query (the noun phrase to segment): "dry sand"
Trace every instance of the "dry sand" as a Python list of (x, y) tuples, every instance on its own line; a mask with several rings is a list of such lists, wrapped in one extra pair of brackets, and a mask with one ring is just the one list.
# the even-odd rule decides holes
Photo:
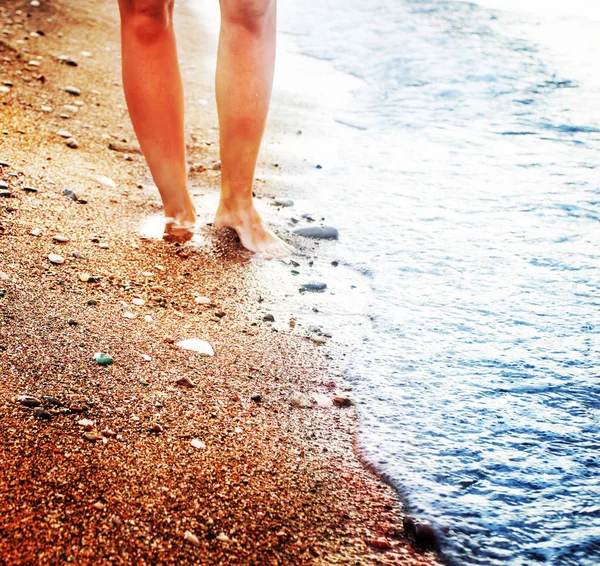
[[(141, 238), (137, 229), (143, 219), (161, 210), (156, 192), (146, 186), (149, 176), (141, 155), (108, 149), (109, 145), (136, 150), (121, 91), (116, 1), (41, 1), (41, 6), (10, 0), (0, 5), (0, 82), (10, 82), (1, 94), (0, 179), (7, 183), (9, 195), (0, 200), (0, 564), (318, 564), (435, 564), (435, 555), (414, 551), (403, 535), (401, 505), (394, 491), (362, 466), (352, 447), (357, 421), (353, 407), (291, 407), (291, 391), (344, 396), (343, 385), (332, 380), (332, 363), (320, 348), (291, 329), (277, 332), (264, 320), (263, 289), (249, 255), (240, 251), (236, 239), (206, 231), (207, 248)], [(207, 163), (210, 170), (195, 176), (198, 187), (218, 187), (214, 130), (203, 131), (201, 122), (189, 136), (190, 161)], [(214, 346), (215, 357), (201, 357), (172, 343), (187, 338), (202, 338)], [(15, 398), (27, 394), (42, 400), (44, 411), (22, 406)], [(114, 364), (100, 367), (93, 359), (97, 351), (113, 356)], [(66, 130), (77, 140), (78, 149), (68, 147), (57, 131)], [(52, 265), (47, 255), (60, 254), (66, 262)], [(108, 176), (116, 186), (102, 186), (97, 176)], [(81, 89), (80, 97), (66, 93), (67, 85)], [(210, 305), (195, 303), (196, 296), (210, 297)], [(63, 194), (70, 188), (84, 204)], [(187, 377), (195, 387), (176, 384)], [(53, 241), (55, 235), (64, 235), (68, 242)]]

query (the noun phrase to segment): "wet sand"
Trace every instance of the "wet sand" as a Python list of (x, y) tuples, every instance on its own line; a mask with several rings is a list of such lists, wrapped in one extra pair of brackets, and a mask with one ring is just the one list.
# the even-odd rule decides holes
[[(433, 554), (414, 551), (403, 536), (402, 507), (395, 492), (362, 466), (352, 447), (358, 419), (352, 406), (297, 408), (290, 403), (292, 390), (307, 395), (348, 396), (326, 351), (289, 328), (275, 332), (262, 297), (269, 293), (255, 273), (260, 268), (232, 237), (205, 229), (203, 247), (140, 237), (139, 226), (161, 208), (135, 144), (121, 89), (116, 2), (42, 2), (40, 7), (10, 0), (1, 6), (0, 60), (5, 91), (1, 93), (0, 177), (7, 185), (0, 206), (0, 564), (198, 564), (435, 564)], [(216, 133), (203, 104), (192, 105), (193, 126), (188, 133), (190, 163), (205, 164), (192, 174), (194, 186), (207, 191), (218, 188)], [(196, 337), (210, 342), (216, 354), (209, 358), (177, 347), (176, 341)], [(31, 395), (43, 403), (37, 410), (17, 402), (18, 395)], [(98, 351), (113, 357), (114, 363), (102, 367), (93, 358)], [(183, 44), (197, 37), (184, 26)], [(49, 254), (61, 255), (65, 263), (50, 263)], [(68, 85), (80, 89), (80, 96), (64, 91)], [(196, 297), (208, 297), (209, 304), (196, 303)], [(72, 137), (78, 148), (66, 145)]]

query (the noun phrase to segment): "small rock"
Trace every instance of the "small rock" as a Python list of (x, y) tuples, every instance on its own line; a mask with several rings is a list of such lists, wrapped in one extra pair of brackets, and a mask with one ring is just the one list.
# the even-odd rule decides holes
[(153, 423), (150, 427), (150, 431), (154, 433), (161, 433), (165, 430), (163, 428), (160, 424), (156, 423)]
[(23, 191), (31, 193), (36, 193), (39, 191), (35, 188), (30, 186), (23, 186), (22, 189)]
[(194, 545), (194, 546), (198, 546), (200, 545), (200, 541), (197, 536), (192, 533), (189, 531), (185, 531), (184, 538), (184, 540)]
[(0, 280), (5, 280), (5, 281), (9, 280), (9, 276), (5, 273), (4, 272), (0, 272)]
[(39, 237), (41, 233), (41, 229), (37, 228), (35, 229), (33, 229), (30, 233), (30, 235), (37, 237)]
[(57, 243), (65, 243), (69, 242), (69, 238), (63, 235), (56, 235), (53, 237), (53, 241)]
[(176, 346), (186, 350), (190, 350), (198, 353), (202, 356), (214, 356), (214, 351), (211, 345), (207, 342), (196, 338), (188, 339), (176, 343)]
[(204, 297), (199, 296), (195, 298), (195, 303), (200, 304), (204, 304), (204, 305), (212, 303), (211, 302), (210, 298)]
[(309, 238), (316, 239), (333, 239), (337, 240), (339, 236), (339, 232), (336, 228), (328, 226), (309, 226), (309, 227), (296, 228), (293, 232), (298, 235)]
[(88, 427), (89, 426), (94, 427), (95, 425), (94, 421), (89, 419), (88, 419), (85, 418), (78, 421), (77, 420), (77, 425), (84, 427)]
[(116, 188), (116, 183), (111, 179), (105, 176), (99, 176), (95, 178), (103, 187), (108, 188)]
[(117, 433), (113, 430), (109, 428), (104, 428), (106, 429), (102, 430), (101, 434), (106, 437), (116, 437), (117, 435)]
[(179, 385), (186, 387), (191, 388), (195, 387), (195, 383), (189, 378), (185, 376), (180, 378), (175, 382)]
[(103, 510), (106, 506), (106, 505), (99, 501), (93, 504), (94, 507), (99, 510)]
[(102, 440), (104, 436), (97, 431), (87, 431), (83, 433), (83, 437), (87, 440), (91, 442), (94, 442), (98, 440)]
[(78, 197), (77, 196), (71, 189), (66, 188), (64, 189), (63, 190), (63, 195), (64, 195), (68, 198), (74, 201), (78, 201)]
[(392, 545), (385, 538), (381, 537), (373, 539), (372, 539), (368, 541), (368, 544), (374, 548), (375, 548), (379, 550), (388, 550), (392, 548)]
[(80, 110), (79, 109), (77, 106), (71, 105), (65, 105), (63, 106), (64, 110), (65, 110), (72, 113), (76, 113)]
[(425, 550), (436, 550), (440, 544), (440, 536), (434, 527), (428, 524), (417, 524), (414, 535), (415, 545), (419, 548)]
[(78, 143), (75, 138), (68, 138), (65, 143), (70, 148), (71, 148), (75, 149), (79, 147)]
[(22, 395), (17, 397), (17, 402), (27, 407), (34, 408), (32, 407), (37, 407), (42, 405), (42, 402), (37, 398), (32, 396), (26, 395)]
[(348, 397), (342, 396), (335, 396), (332, 400), (334, 405), (338, 407), (348, 407), (352, 405), (353, 404), (352, 400)]
[(62, 256), (55, 254), (49, 254), (48, 256), (48, 260), (52, 263), (57, 265), (64, 264), (65, 260)]
[(147, 354), (142, 354), (142, 358), (146, 361), (150, 362), (152, 358)]
[(312, 405), (308, 397), (299, 392), (295, 392), (290, 398), (290, 403), (293, 407), (300, 408), (312, 408)]
[(190, 441), (191, 446), (197, 449), (204, 449), (206, 448), (206, 444), (200, 440), (196, 438), (195, 438)]
[(67, 86), (64, 90), (68, 93), (74, 96), (80, 96), (81, 94), (80, 88), (79, 90), (78, 88), (71, 86)]
[(132, 304), (134, 304), (138, 306), (142, 306), (145, 305), (146, 301), (144, 299), (138, 298), (133, 298), (132, 300)]
[(323, 344), (327, 342), (326, 338), (321, 336), (313, 336), (311, 339), (314, 343)]
[(41, 407), (36, 407), (33, 412), (34, 416), (39, 419), (44, 420), (50, 420), (51, 418), (51, 414), (47, 411)]
[(70, 319), (67, 319), (67, 324), (71, 326), (77, 326), (78, 324), (78, 322), (72, 318), (68, 318)]
[(312, 282), (310, 283), (304, 284), (300, 289), (301, 292), (309, 291), (310, 292), (319, 292), (324, 290), (327, 288), (327, 284), (320, 282)]
[(127, 312), (123, 313), (123, 317), (129, 319), (133, 319), (137, 316), (135, 314), (129, 311), (125, 311)]
[(113, 364), (114, 359), (110, 356), (99, 352), (94, 355), (94, 359), (97, 363), (99, 365), (104, 366)]
[(89, 299), (87, 302), (88, 305), (91, 306), (96, 306), (98, 303), (98, 301), (94, 299)]
[(259, 394), (254, 394), (251, 396), (251, 400), (258, 403), (262, 401), (262, 396)]
[(0, 189), (0, 198), (10, 198), (11, 196), (11, 195), (10, 191), (4, 189)]
[(46, 395), (42, 397), (43, 400), (50, 405), (58, 407), (63, 405), (62, 404), (56, 397)]
[(221, 541), (226, 542), (230, 541), (230, 539), (225, 533), (221, 532), (216, 538)]
[(275, 320), (274, 315), (269, 313), (269, 314), (264, 315), (263, 320), (263, 321), (268, 322), (274, 322)]
[(73, 137), (71, 133), (69, 131), (63, 130), (61, 130), (57, 132), (58, 135), (66, 139), (71, 138)]
[(273, 202), (274, 202), (274, 205), (279, 206), (286, 207), (290, 207), (294, 206), (294, 201), (290, 199), (280, 198), (275, 198)]
[(100, 243), (98, 246), (98, 248), (103, 249), (109, 249), (109, 247), (110, 247), (108, 243)]

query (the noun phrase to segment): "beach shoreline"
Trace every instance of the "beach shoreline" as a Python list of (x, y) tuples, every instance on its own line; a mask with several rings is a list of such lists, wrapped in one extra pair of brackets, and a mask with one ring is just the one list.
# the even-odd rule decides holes
[[(137, 564), (438, 564), (434, 553), (415, 551), (404, 536), (401, 504), (395, 491), (362, 465), (353, 448), (358, 419), (353, 407), (294, 407), (292, 396), (350, 397), (326, 348), (310, 340), (285, 319), (283, 326), (269, 318), (281, 297), (260, 279), (261, 264), (240, 249), (235, 239), (205, 229), (193, 246), (141, 237), (138, 225), (160, 213), (160, 201), (135, 142), (121, 90), (116, 1), (80, 1), (75, 8), (62, 1), (42, 1), (40, 6), (9, 0), (0, 11), (4, 32), (0, 44), (3, 83), (0, 148), (5, 195), (0, 201), (0, 416), (0, 564), (108, 563)], [(196, 91), (188, 104), (187, 138), (193, 193), (214, 195), (219, 185), (217, 134), (209, 98), (212, 79), (192, 64), (184, 72), (186, 86)], [(178, 22), (181, 53), (201, 40), (186, 17)], [(215, 349), (213, 358), (179, 348), (176, 342), (194, 338), (205, 340)], [(109, 355), (115, 363), (100, 366), (95, 353)], [(38, 408), (24, 405), (23, 394), (41, 401)], [(256, 188), (259, 198), (272, 192), (269, 182)]]

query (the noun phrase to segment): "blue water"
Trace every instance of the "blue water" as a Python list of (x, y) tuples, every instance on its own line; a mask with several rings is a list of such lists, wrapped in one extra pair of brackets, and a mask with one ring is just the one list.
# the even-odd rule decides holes
[(360, 445), (370, 461), (391, 478), (407, 500), (412, 513), (449, 529), (443, 553), (458, 564), (596, 565), (600, 563), (600, 281), (600, 64), (600, 12), (593, 2), (554, 3), (531, 0), (474, 3), (440, 0), (322, 0), (318, 2), (280, 0), (279, 27), (304, 54), (330, 61), (336, 69), (363, 79), (350, 104), (335, 110), (331, 126), (346, 132), (320, 143), (337, 145), (335, 155), (328, 152), (310, 185), (320, 208), (343, 233), (335, 257), (367, 274), (374, 294), (368, 309), (373, 323), (362, 345), (353, 354), (346, 374), (353, 384), (361, 417)]

